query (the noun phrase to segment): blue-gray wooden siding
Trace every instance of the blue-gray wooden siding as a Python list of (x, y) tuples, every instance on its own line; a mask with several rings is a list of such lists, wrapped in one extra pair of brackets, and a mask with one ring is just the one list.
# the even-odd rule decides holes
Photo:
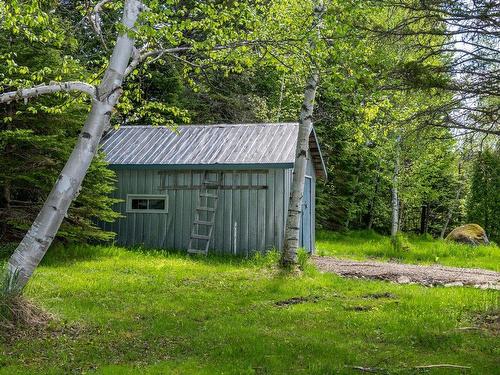
[[(163, 177), (166, 187), (174, 187), (174, 177), (179, 185), (200, 185), (203, 174), (201, 170), (169, 171), (154, 169), (120, 169), (116, 170), (117, 176), (117, 188), (112, 196), (124, 200), (113, 208), (125, 216), (114, 223), (102, 223), (103, 228), (117, 233), (116, 243), (124, 246), (142, 245), (153, 248), (180, 249), (187, 249), (194, 216), (194, 212), (198, 199), (199, 190), (176, 189), (172, 190), (161, 190)], [(234, 223), (237, 222), (236, 252), (240, 255), (282, 247), (284, 229), (292, 176), (292, 169), (245, 170), (223, 171), (224, 185), (265, 185), (269, 188), (260, 190), (252, 189), (221, 190), (218, 205), (210, 250), (215, 252), (234, 253)], [(127, 194), (168, 194), (168, 213), (126, 213), (126, 198)], [(315, 176), (313, 164), (309, 161), (306, 174), (312, 178), (312, 231), (311, 236), (313, 245), (315, 242), (314, 224), (315, 220)]]

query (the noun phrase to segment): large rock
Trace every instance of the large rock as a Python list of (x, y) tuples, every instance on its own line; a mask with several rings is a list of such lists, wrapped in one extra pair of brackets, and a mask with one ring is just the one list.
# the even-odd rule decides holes
[(445, 238), (448, 240), (472, 245), (476, 245), (487, 244), (489, 243), (485, 230), (480, 226), (476, 224), (467, 224), (456, 228)]

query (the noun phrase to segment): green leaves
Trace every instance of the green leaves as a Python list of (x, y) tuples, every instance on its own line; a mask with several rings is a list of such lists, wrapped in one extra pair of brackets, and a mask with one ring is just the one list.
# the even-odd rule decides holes
[(487, 148), (478, 154), (473, 163), (470, 193), (467, 203), (468, 222), (480, 224), (485, 230), (490, 240), (497, 242), (500, 241), (500, 224), (498, 219), (500, 214), (500, 151), (496, 148)]
[[(0, 188), (8, 192), (0, 203), (0, 216), (6, 232), (1, 234), (3, 239), (15, 240), (22, 236), (33, 220), (71, 151), (83, 124), (88, 108), (88, 98), (84, 95), (58, 93), (53, 95), (1, 105), (0, 140)], [(87, 68), (92, 68), (93, 61), (89, 58), (82, 63), (75, 55), (75, 39), (69, 26), (70, 20), (61, 18), (59, 2), (45, 1), (9, 1), (0, 3), (0, 82), (1, 92), (27, 88), (52, 81), (75, 80), (92, 80), (93, 76), (87, 73)], [(113, 185), (113, 175), (105, 166), (100, 157), (94, 164), (75, 205), (70, 211), (58, 238), (68, 239), (109, 238), (111, 233), (103, 232), (93, 225), (96, 218), (111, 219), (117, 215), (110, 209), (114, 201), (106, 196)], [(85, 202), (86, 208), (82, 209), (81, 202)]]
[(13, 35), (23, 37), (32, 42), (44, 43), (62, 46), (65, 42), (64, 36), (57, 32), (57, 26), (52, 21), (48, 13), (41, 8), (40, 1), (30, 0), (11, 0), (9, 1), (0, 3), (0, 19), (2, 19), (2, 29), (10, 31)]

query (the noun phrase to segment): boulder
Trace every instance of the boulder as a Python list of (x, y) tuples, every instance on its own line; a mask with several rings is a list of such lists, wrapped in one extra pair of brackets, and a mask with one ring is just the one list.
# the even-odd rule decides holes
[(483, 244), (489, 244), (489, 242), (485, 230), (480, 226), (476, 224), (466, 224), (456, 228), (447, 235), (446, 240), (454, 241), (459, 243), (463, 243), (475, 246)]

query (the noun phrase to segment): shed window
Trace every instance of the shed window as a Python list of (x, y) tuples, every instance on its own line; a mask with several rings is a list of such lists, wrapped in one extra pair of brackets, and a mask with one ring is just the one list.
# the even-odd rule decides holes
[(127, 212), (134, 213), (164, 213), (168, 212), (168, 196), (164, 195), (127, 195)]

